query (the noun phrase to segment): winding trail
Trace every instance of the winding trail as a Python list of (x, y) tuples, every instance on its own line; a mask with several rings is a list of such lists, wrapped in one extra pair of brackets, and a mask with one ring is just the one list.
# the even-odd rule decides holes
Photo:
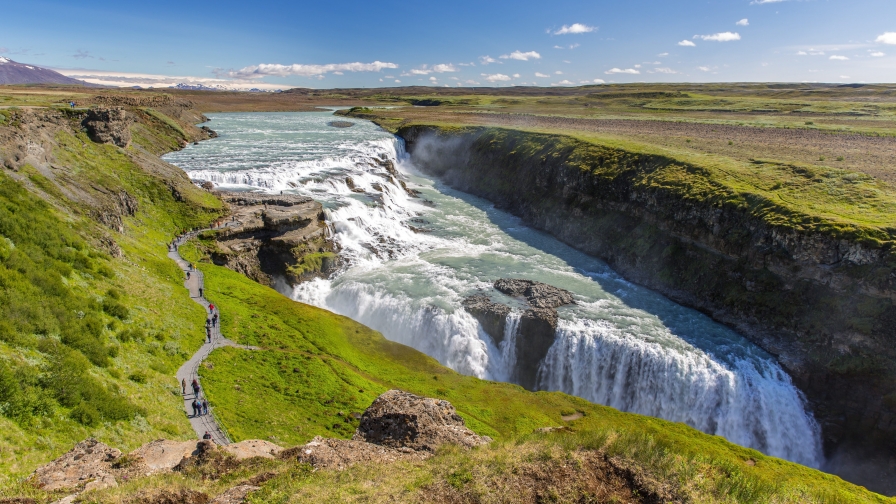
[[(246, 347), (224, 337), (220, 331), (220, 313), (217, 306), (214, 311), (209, 311), (210, 303), (204, 296), (200, 296), (200, 289), (204, 289), (204, 276), (201, 271), (193, 269), (190, 263), (181, 257), (178, 251), (179, 246), (206, 229), (202, 229), (178, 237), (174, 242), (175, 246), (173, 250), (169, 250), (168, 257), (176, 262), (185, 275), (189, 272), (189, 279), (184, 280), (184, 285), (189, 291), (191, 299), (205, 308), (209, 319), (215, 313), (219, 313), (219, 322), (211, 328), (211, 341), (206, 340), (196, 353), (177, 370), (176, 378), (179, 387), (184, 380), (186, 384), (186, 391), (183, 395), (184, 409), (197, 436), (201, 439), (207, 431), (213, 440), (219, 445), (229, 445), (231, 441), (216, 419), (210, 404), (208, 414), (202, 415), (193, 415), (192, 403), (196, 399), (206, 399), (198, 374), (198, 369), (202, 362), (214, 349), (226, 346), (230, 346), (247, 349), (254, 349), (254, 347)], [(193, 392), (191, 385), (194, 380), (200, 384), (198, 397)]]

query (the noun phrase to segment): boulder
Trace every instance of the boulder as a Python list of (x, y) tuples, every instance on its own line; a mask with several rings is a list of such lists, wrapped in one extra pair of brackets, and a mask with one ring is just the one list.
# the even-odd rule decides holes
[(506, 326), (506, 317), (511, 312), (511, 308), (506, 305), (493, 302), (488, 296), (482, 295), (473, 295), (465, 298), (462, 303), (465, 309), (479, 321), (486, 333), (490, 335), (496, 344), (500, 344), (503, 340)]
[(466, 427), (463, 419), (457, 413), (452, 404), (448, 401), (422, 397), (399, 390), (391, 390), (380, 395), (362, 415), (359, 426), (352, 439), (394, 448), (409, 448), (413, 450), (433, 452), (438, 446), (448, 443), (456, 444), (469, 448), (489, 443), (492, 439), (477, 435)]
[(92, 141), (99, 143), (110, 143), (125, 148), (130, 144), (131, 139), (130, 126), (133, 121), (124, 109), (120, 108), (97, 108), (88, 110), (87, 116), (82, 123)]
[(116, 485), (112, 470), (112, 463), (122, 455), (121, 451), (110, 447), (92, 438), (90, 438), (75, 445), (70, 451), (53, 461), (37, 469), (33, 474), (39, 487), (46, 491), (52, 491), (82, 488), (93, 482), (92, 488), (104, 488)]
[(566, 290), (536, 281), (521, 279), (500, 279), (494, 282), (494, 287), (501, 292), (513, 297), (525, 297), (530, 305), (537, 308), (556, 308), (563, 305), (575, 303), (572, 293)]

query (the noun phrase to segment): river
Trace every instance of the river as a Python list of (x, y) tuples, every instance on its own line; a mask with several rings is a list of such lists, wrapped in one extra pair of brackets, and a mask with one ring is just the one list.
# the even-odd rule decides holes
[[(369, 122), (352, 119), (353, 127), (337, 128), (326, 124), (334, 119), (330, 112), (212, 114), (210, 125), (220, 136), (163, 157), (186, 171), (193, 180), (210, 180), (223, 189), (297, 193), (320, 200), (347, 265), (331, 278), (280, 288), (292, 298), (346, 315), (383, 333), (387, 338), (416, 348), (459, 372), (491, 380), (509, 381), (513, 364), (513, 328), (524, 305), (491, 289), (494, 280), (504, 277), (532, 279), (566, 289), (575, 294), (577, 304), (561, 307), (556, 340), (539, 368), (538, 389), (562, 391), (623, 410), (677, 421), (766, 453), (817, 468), (823, 463), (819, 427), (807, 411), (804, 399), (775, 359), (733, 331), (650, 290), (625, 281), (607, 265), (525, 225), (481, 199), (451, 189), (419, 172), (403, 151), (403, 142)], [(516, 308), (508, 317), (508, 336), (499, 346), (460, 305), (465, 295), (485, 293)], [(419, 191), (420, 198), (411, 197), (374, 158), (392, 160), (409, 188)], [(364, 193), (351, 190), (347, 177)]]

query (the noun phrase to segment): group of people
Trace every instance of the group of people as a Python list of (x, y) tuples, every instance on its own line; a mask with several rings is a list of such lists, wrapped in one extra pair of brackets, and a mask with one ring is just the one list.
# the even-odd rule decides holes
[(218, 313), (214, 309), (214, 304), (209, 305), (211, 316), (207, 318), (206, 323), (206, 327), (207, 339), (210, 344), (212, 340), (212, 328), (217, 327), (218, 317)]
[[(203, 398), (200, 401), (200, 396), (201, 388), (197, 379), (193, 379), (191, 385), (194, 397), (194, 399), (191, 404), (193, 411), (193, 416), (196, 417), (203, 415), (207, 415), (209, 410), (209, 405), (207, 399)], [(186, 389), (187, 383), (185, 379), (182, 379), (182, 394), (186, 396)]]

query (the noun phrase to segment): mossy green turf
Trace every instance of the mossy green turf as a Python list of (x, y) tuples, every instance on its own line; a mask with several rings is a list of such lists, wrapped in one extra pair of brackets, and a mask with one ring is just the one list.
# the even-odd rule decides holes
[[(413, 349), (385, 340), (380, 334), (345, 317), (293, 301), (226, 268), (203, 263), (197, 248), (187, 246), (181, 249), (205, 274), (206, 296), (221, 309), (221, 332), (242, 345), (256, 346), (261, 349), (222, 348), (213, 352), (199, 374), (220, 420), (235, 440), (259, 438), (290, 446), (307, 441), (315, 435), (349, 438), (357, 425), (350, 413), (362, 412), (378, 394), (393, 388), (451, 401), (473, 431), (493, 437), (501, 443), (514, 443), (543, 438), (531, 433), (540, 427), (569, 425), (575, 432), (549, 438), (569, 449), (611, 447), (611, 451), (631, 458), (655, 471), (684, 481), (695, 476), (682, 471), (687, 465), (705, 466), (699, 474), (715, 492), (737, 502), (766, 502), (773, 496), (783, 501), (860, 502), (885, 500), (836, 477), (737, 446), (719, 437), (703, 434), (685, 425), (618, 411), (558, 392), (528, 392), (513, 384), (491, 382), (455, 373)], [(585, 417), (566, 424), (560, 416), (579, 410)]]
[[(176, 370), (203, 342), (204, 309), (190, 302), (180, 270), (166, 255), (166, 244), (180, 228), (197, 226), (221, 214), (221, 202), (187, 183), (176, 201), (166, 180), (143, 171), (125, 151), (112, 146), (95, 144), (82, 134), (61, 132), (55, 137), (54, 155), (59, 166), (49, 177), (29, 165), (14, 173), (0, 173), (0, 496), (38, 491), (17, 481), (38, 466), (70, 449), (72, 445), (90, 436), (126, 450), (156, 438), (189, 438), (194, 435), (183, 414), (179, 391), (171, 378)], [(87, 200), (104, 197), (125, 190), (137, 200), (137, 214), (124, 218), (125, 233), (114, 232), (90, 218), (95, 210)], [(123, 252), (119, 259), (101, 247), (101, 236), (113, 239)]]

